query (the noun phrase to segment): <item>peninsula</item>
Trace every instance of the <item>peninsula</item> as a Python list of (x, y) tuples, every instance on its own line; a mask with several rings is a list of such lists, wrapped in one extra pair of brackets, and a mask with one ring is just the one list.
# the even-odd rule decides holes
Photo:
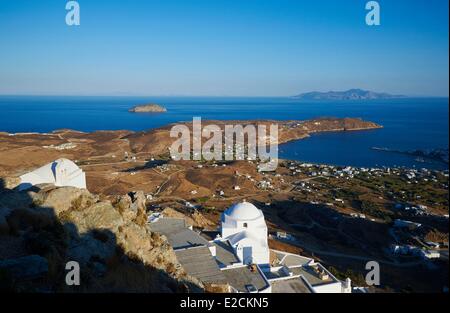
[[(126, 151), (128, 155), (137, 154), (144, 156), (158, 158), (166, 157), (169, 152), (169, 148), (176, 139), (170, 137), (170, 129), (174, 125), (170, 124), (162, 127), (146, 131), (135, 132), (126, 130), (116, 131), (99, 131), (87, 133), (71, 130), (58, 130), (48, 134), (31, 134), (27, 133), (7, 134), (0, 134), (0, 176), (9, 176), (17, 171), (25, 171), (63, 156), (73, 160), (78, 160), (83, 164), (90, 164), (97, 163), (101, 160), (110, 160), (106, 163), (114, 163), (116, 156), (122, 156)], [(255, 125), (269, 125), (277, 122), (279, 130), (278, 144), (305, 138), (314, 133), (337, 131), (353, 131), (382, 128), (378, 124), (356, 118), (316, 118), (318, 119), (304, 120), (278, 121), (274, 120), (246, 120), (224, 121), (206, 120), (202, 121), (202, 125), (216, 124), (223, 130), (226, 124)], [(99, 189), (108, 185), (99, 182), (94, 185)], [(192, 122), (184, 122), (183, 124), (192, 130)], [(15, 149), (20, 149), (20, 154), (11, 153)], [(65, 147), (60, 150), (50, 147)], [(111, 168), (107, 168), (108, 172), (115, 171)]]

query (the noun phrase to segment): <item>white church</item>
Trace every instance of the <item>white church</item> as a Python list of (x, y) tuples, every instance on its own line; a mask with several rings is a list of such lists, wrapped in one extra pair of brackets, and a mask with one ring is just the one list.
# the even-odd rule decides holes
[(228, 284), (229, 288), (228, 292), (249, 293), (341, 293), (364, 292), (364, 289), (356, 289), (352, 287), (350, 278), (342, 282), (322, 265), (311, 258), (269, 248), (268, 241), (269, 235), (263, 212), (251, 203), (245, 201), (233, 205), (222, 213), (220, 225), (216, 231), (194, 231), (192, 227), (187, 225), (185, 219), (165, 217), (159, 212), (152, 213), (149, 218), (149, 227), (152, 231), (161, 233), (167, 237), (174, 250), (178, 260), (189, 274), (205, 283), (214, 284)]
[(268, 245), (268, 231), (262, 211), (257, 208), (252, 204), (248, 202), (244, 202), (235, 204), (229, 208), (222, 214), (221, 223), (221, 235), (222, 239), (228, 240), (234, 249), (237, 256), (244, 264), (251, 264), (255, 263), (263, 267), (269, 266), (270, 260), (270, 253)]
[(70, 186), (85, 189), (86, 187), (86, 179), (85, 174), (73, 161), (63, 158), (61, 158), (43, 166), (33, 171), (20, 176), (21, 181), (18, 187), (18, 190), (25, 190), (30, 188), (35, 185), (49, 183), (59, 187)]

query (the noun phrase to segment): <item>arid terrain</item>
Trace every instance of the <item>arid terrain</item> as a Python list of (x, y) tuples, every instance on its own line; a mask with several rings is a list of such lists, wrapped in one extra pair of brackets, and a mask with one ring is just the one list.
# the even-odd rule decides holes
[[(133, 191), (141, 191), (145, 197), (146, 212), (162, 211), (165, 215), (185, 217), (191, 225), (200, 229), (213, 230), (217, 227), (221, 212), (233, 203), (244, 199), (253, 203), (263, 210), (271, 234), (270, 245), (276, 249), (300, 253), (316, 258), (331, 268), (338, 277), (350, 276), (357, 285), (363, 286), (366, 261), (378, 260), (382, 271), (382, 284), (377, 291), (439, 291), (448, 284), (448, 172), (414, 170), (414, 179), (408, 169), (376, 169), (346, 168), (281, 160), (276, 172), (258, 172), (258, 161), (173, 161), (169, 155), (169, 148), (174, 139), (169, 136), (170, 126), (144, 132), (118, 131), (102, 131), (87, 133), (70, 130), (60, 130), (47, 134), (16, 134), (0, 133), (0, 172), (6, 192), (14, 187), (20, 175), (59, 158), (71, 159), (86, 172), (87, 190), (101, 199), (118, 208), (121, 197)], [(356, 119), (334, 119), (328, 118), (305, 121), (258, 121), (259, 124), (279, 123), (279, 143), (305, 138), (314, 132), (337, 131), (353, 131), (382, 127), (377, 124)], [(436, 242), (447, 248), (441, 251), (442, 257), (432, 262), (423, 260), (416, 256), (396, 256), (388, 251), (393, 244), (427, 247), (427, 242)], [(410, 220), (424, 225), (420, 231), (396, 230), (392, 227), (394, 219)], [(425, 213), (416, 214), (400, 209), (400, 205), (425, 207)], [(276, 232), (290, 234), (292, 239), (280, 239)], [(202, 126), (212, 123), (224, 126), (224, 121), (204, 121)], [(256, 121), (228, 121), (226, 123), (252, 124)], [(180, 271), (171, 270), (179, 277), (184, 277)], [(167, 270), (169, 265), (165, 263), (159, 269)], [(65, 216), (70, 221), (76, 218)], [(172, 290), (181, 289), (175, 285)]]
[[(144, 132), (119, 131), (99, 131), (91, 133), (87, 133), (71, 130), (58, 130), (48, 134), (28, 133), (9, 134), (0, 132), (0, 176), (15, 176), (60, 157), (65, 157), (77, 161), (78, 165), (83, 165), (85, 170), (90, 173), (89, 167), (93, 167), (92, 172), (101, 172), (101, 166), (105, 165), (109, 173), (115, 173), (115, 165), (117, 170), (123, 167), (133, 169), (125, 163), (132, 163), (135, 167), (152, 159), (161, 160), (169, 158), (169, 147), (175, 139), (170, 137), (170, 130), (173, 125), (168, 126)], [(285, 121), (281, 122), (273, 121), (202, 121), (202, 126), (215, 124), (223, 128), (225, 124), (256, 125), (269, 125), (276, 122), (279, 127), (279, 143), (305, 138), (311, 133), (329, 131), (345, 131), (378, 128), (382, 127), (374, 123), (355, 119), (345, 118), (347, 119), (321, 119), (305, 121)], [(98, 184), (97, 178), (93, 177), (91, 188), (101, 187), (106, 184)], [(184, 123), (190, 128), (192, 129), (192, 123)], [(96, 193), (99, 189), (93, 189)]]

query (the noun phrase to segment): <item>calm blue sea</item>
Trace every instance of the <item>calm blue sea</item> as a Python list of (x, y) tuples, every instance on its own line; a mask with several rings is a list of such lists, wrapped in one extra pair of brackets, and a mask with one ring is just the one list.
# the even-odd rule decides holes
[[(449, 169), (447, 164), (420, 162), (412, 156), (371, 150), (371, 147), (384, 147), (396, 150), (406, 150), (448, 148), (449, 136), (449, 98), (419, 98), (369, 101), (317, 102), (304, 102), (288, 98), (205, 98), (183, 97), (153, 97), (149, 98), (127, 97), (38, 97), (0, 96), (0, 131), (15, 132), (48, 132), (56, 129), (67, 128), (85, 131), (126, 129), (138, 131), (162, 126), (169, 123), (192, 120), (192, 116), (199, 116), (203, 119), (260, 119), (299, 120), (320, 117), (358, 117), (382, 124), (385, 128), (371, 131), (327, 133), (314, 135), (310, 138), (285, 144), (280, 147), (280, 158), (339, 165), (368, 166), (394, 166), (423, 167), (439, 169)], [(130, 107), (149, 102), (159, 103), (168, 109), (168, 113), (158, 114), (135, 114), (127, 112)]]

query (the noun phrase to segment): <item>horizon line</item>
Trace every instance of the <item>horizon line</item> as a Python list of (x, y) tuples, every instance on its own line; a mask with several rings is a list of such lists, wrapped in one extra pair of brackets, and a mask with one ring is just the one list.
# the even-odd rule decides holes
[[(112, 94), (31, 94), (4, 94), (0, 93), (0, 97), (103, 97), (118, 98), (133, 97), (137, 98), (150, 97), (173, 98), (178, 98), (182, 97), (189, 98), (294, 98), (298, 95), (184, 95), (182, 94), (178, 95), (174, 94), (174, 95), (161, 94), (159, 95), (155, 94), (151, 95), (141, 95), (137, 94), (131, 95), (122, 94), (124, 95)], [(401, 98), (449, 98), (449, 95), (401, 95), (400, 99)], [(361, 99), (364, 100), (381, 100), (379, 99)], [(338, 101), (347, 101), (345, 100), (335, 100)]]

